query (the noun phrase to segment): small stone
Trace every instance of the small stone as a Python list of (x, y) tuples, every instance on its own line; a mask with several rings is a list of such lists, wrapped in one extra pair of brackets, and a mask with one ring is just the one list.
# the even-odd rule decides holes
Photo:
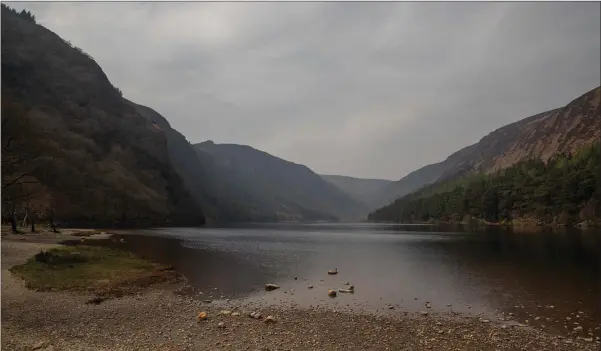
[(581, 339), (585, 340), (583, 341), (589, 342), (593, 342), (593, 338), (591, 337), (585, 337)]
[(565, 317), (566, 320), (569, 321), (572, 319), (569, 317)]
[(481, 322), (484, 323), (490, 323), (490, 320), (486, 319), (482, 319)]
[(394, 306), (388, 306), (388, 309), (392, 310), (393, 308), (394, 310)]
[(49, 342), (47, 341), (41, 341), (37, 343), (32, 347), (32, 350), (38, 350), (47, 347), (49, 344)]
[(255, 312), (253, 316), (253, 318), (257, 319), (261, 319), (262, 317), (262, 316), (260, 312)]
[(203, 300), (204, 303), (210, 303), (213, 301), (211, 300)]
[(431, 306), (429, 303), (424, 306), (427, 308), (431, 308)]
[(350, 281), (349, 283), (348, 281), (343, 284), (348, 286), (349, 284), (350, 286)]
[(332, 297), (336, 297), (336, 295), (337, 295), (335, 290), (329, 289), (328, 290), (328, 296)]
[(348, 290), (353, 291), (354, 291), (354, 285), (350, 285), (348, 289)]
[(309, 289), (313, 289), (313, 285), (309, 285), (308, 288)]
[(206, 312), (202, 311), (204, 312), (200, 312), (197, 316), (197, 322), (199, 322), (203, 320), (206, 320), (208, 316)]
[(217, 326), (219, 328), (224, 329), (225, 327), (225, 326), (224, 322), (219, 322)]
[(266, 323), (275, 323), (276, 321), (276, 319), (272, 316), (267, 316), (264, 321)]
[(436, 322), (437, 327), (438, 326), (442, 326), (443, 324), (440, 322)]
[(446, 304), (447, 307), (451, 307), (453, 305), (449, 304)]
[(425, 311), (420, 311), (420, 314), (424, 316), (427, 316), (429, 313)]
[(223, 315), (231, 315), (232, 313), (231, 311), (227, 310), (224, 310), (220, 311), (220, 314)]
[(349, 289), (338, 289), (339, 292), (344, 293), (354, 293), (354, 291)]
[(508, 326), (504, 324), (502, 325), (501, 326), (502, 329), (506, 329), (507, 327)]
[(579, 332), (583, 330), (583, 327), (582, 326), (578, 326), (572, 329), (576, 332)]
[(233, 312), (232, 311), (231, 316), (240, 316), (240, 313), (238, 312)]
[(540, 320), (540, 318), (541, 317), (537, 316), (533, 319), (536, 321)]
[(275, 290), (280, 288), (281, 287), (275, 284), (267, 283), (269, 284), (265, 284), (265, 290), (270, 291)]
[(327, 270), (329, 271), (327, 272), (329, 275), (333, 275), (338, 274), (338, 272), (336, 268), (334, 269)]

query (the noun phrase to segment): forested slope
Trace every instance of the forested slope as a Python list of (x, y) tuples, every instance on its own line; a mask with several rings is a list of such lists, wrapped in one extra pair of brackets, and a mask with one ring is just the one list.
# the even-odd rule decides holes
[(601, 223), (600, 189), (601, 173), (601, 148), (598, 142), (573, 153), (560, 153), (553, 156), (545, 162), (539, 158), (525, 160), (492, 174), (475, 174), (459, 179), (432, 185), (397, 200), (390, 205), (371, 213), (368, 219), (378, 221), (415, 222), (441, 221), (446, 222), (466, 222), (474, 220), (497, 223), (524, 222), (539, 224), (549, 224), (570, 225), (579, 223), (591, 225)]

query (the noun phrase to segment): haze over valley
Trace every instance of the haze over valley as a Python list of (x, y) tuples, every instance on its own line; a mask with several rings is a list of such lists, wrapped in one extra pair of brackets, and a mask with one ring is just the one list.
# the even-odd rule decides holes
[(275, 349), (542, 350), (595, 350), (601, 343), (601, 310), (598, 305), (601, 249), (601, 7), (599, 3), (550, 3), (108, 2), (2, 2), (2, 40), (2, 348), (14, 350), (104, 350)]

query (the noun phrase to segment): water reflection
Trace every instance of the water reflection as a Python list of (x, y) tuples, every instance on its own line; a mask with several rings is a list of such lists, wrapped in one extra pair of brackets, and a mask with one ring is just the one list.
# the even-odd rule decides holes
[[(500, 227), (470, 228), (459, 226), (442, 226), (359, 224), (263, 224), (235, 225), (225, 228), (179, 228), (127, 233), (125, 246), (144, 256), (172, 265), (186, 276), (195, 288), (203, 293), (197, 298), (241, 297), (267, 303), (292, 303), (304, 306), (321, 304), (344, 308), (357, 308), (375, 311), (388, 311), (387, 306), (396, 305), (407, 311), (423, 310), (425, 301), (430, 301), (434, 311), (455, 310), (472, 313), (496, 313), (502, 317), (511, 315), (518, 320), (544, 328), (568, 332), (578, 325), (583, 327), (585, 336), (601, 323), (601, 312), (598, 305), (601, 249), (601, 236), (597, 230), (583, 231), (570, 229), (556, 230), (523, 230)], [(329, 288), (343, 288), (346, 280), (356, 286), (356, 293), (329, 300), (324, 292)], [(266, 294), (262, 288), (267, 281), (282, 285), (282, 289)], [(326, 271), (334, 267), (339, 269), (339, 275), (327, 276)], [(306, 289), (310, 283), (316, 289)]]

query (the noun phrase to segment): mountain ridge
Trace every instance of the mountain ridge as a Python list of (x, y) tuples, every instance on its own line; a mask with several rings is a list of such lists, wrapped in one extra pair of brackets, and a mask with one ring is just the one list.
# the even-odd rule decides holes
[[(324, 180), (307, 166), (282, 159), (247, 145), (229, 143), (217, 144), (212, 141), (207, 141), (192, 145), (201, 157), (211, 157), (215, 160), (215, 164), (213, 177), (220, 180), (219, 184), (221, 197), (226, 198), (231, 202), (240, 202), (242, 198), (259, 213), (277, 220), (324, 220), (357, 219), (366, 214), (366, 208), (333, 185)], [(230, 189), (237, 189), (234, 193)]]
[[(386, 187), (376, 196), (382, 205), (387, 204), (424, 186), (449, 179), (455, 178), (473, 172), (480, 172), (491, 173), (510, 166), (522, 160), (540, 155), (543, 159), (547, 159), (559, 152), (573, 152), (582, 147), (590, 144), (601, 137), (601, 120), (599, 116), (599, 101), (601, 97), (601, 87), (597, 87), (581, 95), (562, 107), (542, 112), (508, 124), (489, 133), (478, 141), (451, 154), (443, 161), (422, 167)], [(555, 142), (555, 147), (545, 145), (545, 135), (552, 135)]]

